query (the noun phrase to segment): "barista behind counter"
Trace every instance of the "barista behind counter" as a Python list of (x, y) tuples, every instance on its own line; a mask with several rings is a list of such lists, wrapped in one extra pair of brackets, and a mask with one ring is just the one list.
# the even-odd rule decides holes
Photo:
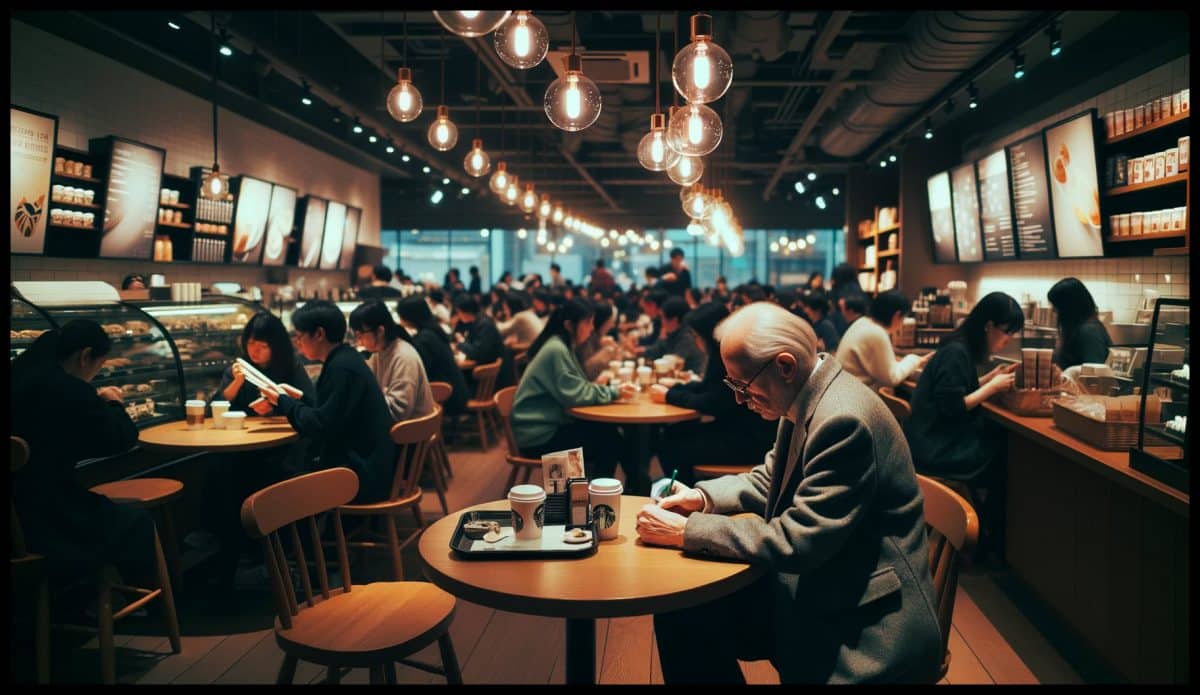
[(1054, 363), (1064, 370), (1085, 363), (1105, 363), (1112, 341), (1107, 330), (1099, 319), (1096, 303), (1085, 285), (1075, 277), (1067, 277), (1057, 282), (1048, 292), (1048, 299), (1058, 314), (1058, 340), (1054, 354)]

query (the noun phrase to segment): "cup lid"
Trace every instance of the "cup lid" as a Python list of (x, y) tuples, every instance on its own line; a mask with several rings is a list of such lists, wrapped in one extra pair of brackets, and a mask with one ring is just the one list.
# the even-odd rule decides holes
[(201, 400), (186, 400), (186, 408), (202, 408), (206, 406), (205, 401)]
[(589, 492), (599, 494), (620, 494), (624, 491), (622, 484), (619, 480), (611, 478), (596, 478), (589, 482)]
[(508, 496), (511, 501), (532, 502), (539, 501), (545, 498), (546, 494), (545, 490), (541, 485), (525, 484), (521, 484), (511, 488)]
[(228, 419), (244, 418), (246, 417), (246, 413), (242, 411), (228, 411), (221, 416)]
[(231, 402), (225, 400), (215, 400), (210, 404), (214, 407), (220, 407), (218, 406), (229, 407)]

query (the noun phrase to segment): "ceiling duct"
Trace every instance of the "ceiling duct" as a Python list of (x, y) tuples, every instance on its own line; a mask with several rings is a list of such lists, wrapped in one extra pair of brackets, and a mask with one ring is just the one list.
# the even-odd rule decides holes
[[(598, 84), (650, 84), (649, 51), (589, 51), (578, 47), (576, 51), (582, 62), (583, 74)], [(564, 59), (570, 54), (570, 50), (549, 50), (546, 58), (558, 78), (565, 74)]]
[(886, 49), (872, 75), (875, 84), (858, 88), (846, 95), (819, 141), (821, 149), (828, 155), (845, 158), (857, 157), (880, 137), (924, 105), (963, 72), (968, 70), (1041, 13), (1034, 11), (976, 11), (960, 12), (940, 11), (919, 13), (910, 21), (909, 42)]

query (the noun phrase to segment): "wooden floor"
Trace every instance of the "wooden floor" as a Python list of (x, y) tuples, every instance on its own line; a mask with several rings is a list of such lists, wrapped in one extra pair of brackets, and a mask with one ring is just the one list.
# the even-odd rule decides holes
[[(273, 683), (283, 656), (272, 635), (272, 601), (266, 588), (218, 598), (183, 594), (177, 599), (183, 636), (183, 652), (173, 656), (153, 605), (147, 618), (131, 617), (117, 623), (118, 680), (123, 683)], [(951, 635), (951, 664), (944, 682), (953, 684), (1084, 683), (1084, 679), (1063, 655), (1071, 649), (1058, 649), (1002, 589), (1004, 577), (974, 570), (961, 576)], [(451, 631), (465, 683), (522, 683), (555, 684), (564, 682), (564, 622), (560, 620), (499, 611), (460, 600)], [(597, 671), (601, 683), (660, 684), (662, 679), (650, 616), (597, 620)], [(451, 510), (503, 497), (508, 470), (499, 447), (487, 453), (466, 449), (450, 453), (454, 472), (447, 497)], [(99, 680), (99, 662), (95, 638), (54, 632), (52, 669), (55, 682), (88, 683)], [(777, 675), (767, 661), (742, 664), (749, 683), (778, 683)], [(442, 678), (398, 664), (398, 678), (401, 683), (443, 683)], [(321, 668), (301, 662), (296, 674), (296, 683), (319, 682), (325, 675)], [(437, 496), (428, 489), (421, 506), (427, 520), (441, 517)], [(406, 579), (422, 578), (414, 543), (405, 559)], [(366, 669), (355, 669), (342, 678), (344, 683), (367, 683)], [(435, 665), (439, 660), (435, 644), (417, 657)]]

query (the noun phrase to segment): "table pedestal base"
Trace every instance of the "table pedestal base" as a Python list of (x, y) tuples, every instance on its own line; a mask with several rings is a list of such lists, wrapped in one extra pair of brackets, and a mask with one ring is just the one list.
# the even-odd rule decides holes
[(566, 623), (566, 684), (596, 684), (595, 663), (596, 659), (595, 636), (595, 620), (588, 618), (567, 618)]

